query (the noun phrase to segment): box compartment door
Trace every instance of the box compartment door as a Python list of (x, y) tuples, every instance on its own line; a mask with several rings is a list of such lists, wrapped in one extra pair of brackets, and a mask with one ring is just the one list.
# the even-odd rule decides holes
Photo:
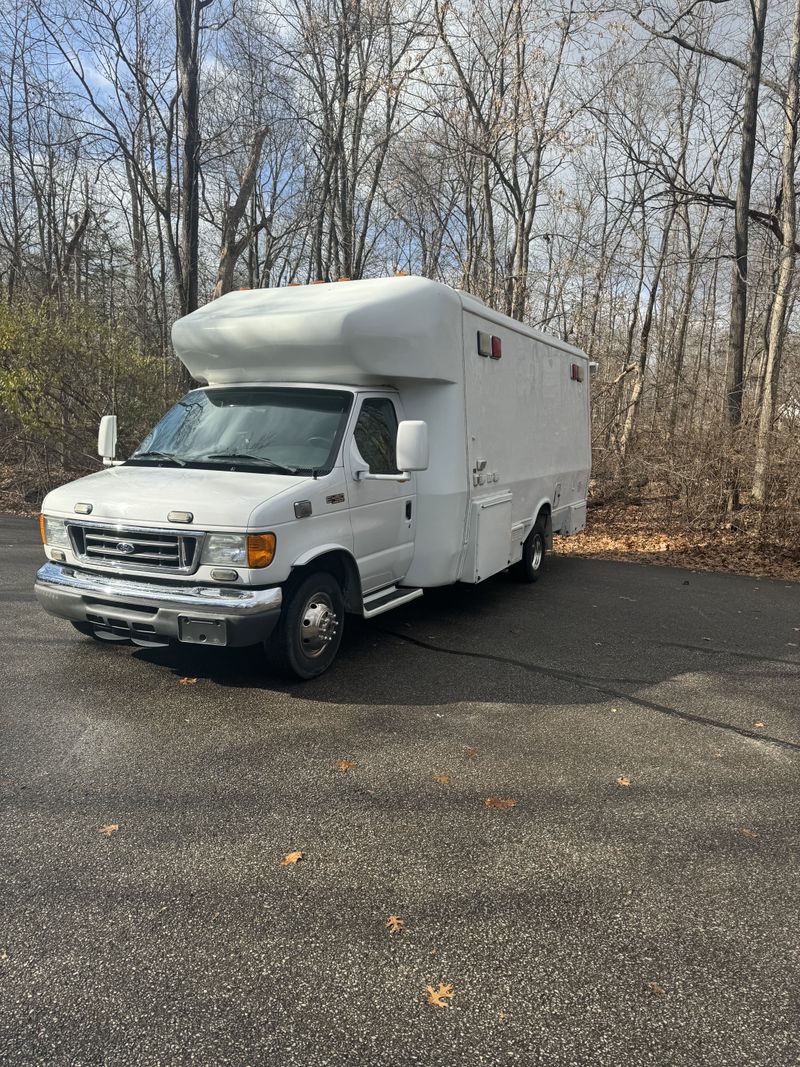
[(472, 501), (470, 506), (469, 539), (460, 581), (478, 583), (508, 567), (510, 562), (511, 529), (512, 525), (512, 493), (504, 493)]

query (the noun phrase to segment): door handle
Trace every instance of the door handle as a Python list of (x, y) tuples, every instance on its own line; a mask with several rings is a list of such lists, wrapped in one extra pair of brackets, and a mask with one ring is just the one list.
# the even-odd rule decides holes
[(405, 511), (406, 519), (410, 520), (412, 516), (412, 500), (406, 501)]

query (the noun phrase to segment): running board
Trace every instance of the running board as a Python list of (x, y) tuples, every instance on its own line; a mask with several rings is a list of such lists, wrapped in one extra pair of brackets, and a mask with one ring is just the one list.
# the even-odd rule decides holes
[(422, 596), (424, 591), (422, 588), (402, 588), (392, 587), (388, 589), (383, 589), (364, 598), (363, 607), (363, 617), (370, 618), (379, 615), (418, 598)]

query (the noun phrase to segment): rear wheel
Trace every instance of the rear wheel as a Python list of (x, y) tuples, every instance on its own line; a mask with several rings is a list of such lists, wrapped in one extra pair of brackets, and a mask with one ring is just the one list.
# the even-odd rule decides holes
[(546, 550), (546, 518), (539, 516), (523, 545), (522, 557), (517, 566), (517, 573), (521, 580), (530, 583), (536, 582), (540, 575), (545, 560)]
[(267, 656), (272, 665), (282, 673), (306, 680), (319, 676), (333, 663), (341, 643), (344, 621), (344, 604), (342, 592), (338, 582), (331, 573), (320, 571), (309, 574), (290, 590), (284, 603), (278, 627), (267, 644)]

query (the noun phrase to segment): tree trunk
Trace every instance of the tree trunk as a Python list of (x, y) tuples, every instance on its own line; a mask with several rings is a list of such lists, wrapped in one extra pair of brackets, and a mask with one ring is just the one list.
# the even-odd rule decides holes
[(248, 160), (241, 179), (239, 192), (233, 204), (226, 205), (223, 215), (220, 257), (212, 300), (231, 290), (237, 261), (260, 227), (258, 223), (254, 223), (248, 227), (242, 235), (238, 236), (239, 227), (250, 203), (257, 175), (263, 145), (267, 130), (263, 127), (255, 132)]
[(181, 228), (180, 251), (182, 274), (181, 315), (189, 314), (198, 307), (199, 225), (199, 157), (201, 141), (199, 119), (199, 78), (198, 55), (201, 11), (211, 0), (175, 0), (177, 71), (183, 121), (181, 133)]
[[(748, 226), (752, 179), (757, 132), (758, 105), (767, 5), (767, 0), (753, 0), (752, 12), (753, 22), (747, 67), (745, 90), (742, 112), (742, 141), (740, 154), (735, 214), (735, 253), (732, 273), (731, 306), (729, 336), (729, 375), (726, 407), (728, 424), (733, 431), (741, 425), (743, 402), (748, 281)], [(734, 485), (731, 489), (733, 506), (739, 491)]]
[(636, 367), (634, 382), (629, 400), (623, 429), (619, 439), (618, 445), (621, 461), (625, 460), (631, 438), (634, 432), (645, 381), (649, 350), (649, 341), (656, 301), (658, 295), (662, 274), (667, 257), (669, 237), (676, 210), (674, 203), (669, 210), (665, 219), (659, 255), (653, 276), (650, 282), (647, 306), (640, 336), (639, 349), (639, 356)]
[(800, 0), (795, 0), (785, 112), (784, 137), (782, 156), (782, 237), (779, 252), (779, 265), (776, 286), (770, 314), (763, 396), (759, 417), (752, 494), (759, 503), (765, 500), (769, 465), (771, 438), (774, 420), (786, 322), (795, 263), (796, 217), (795, 173), (798, 127), (798, 100), (800, 93)]

